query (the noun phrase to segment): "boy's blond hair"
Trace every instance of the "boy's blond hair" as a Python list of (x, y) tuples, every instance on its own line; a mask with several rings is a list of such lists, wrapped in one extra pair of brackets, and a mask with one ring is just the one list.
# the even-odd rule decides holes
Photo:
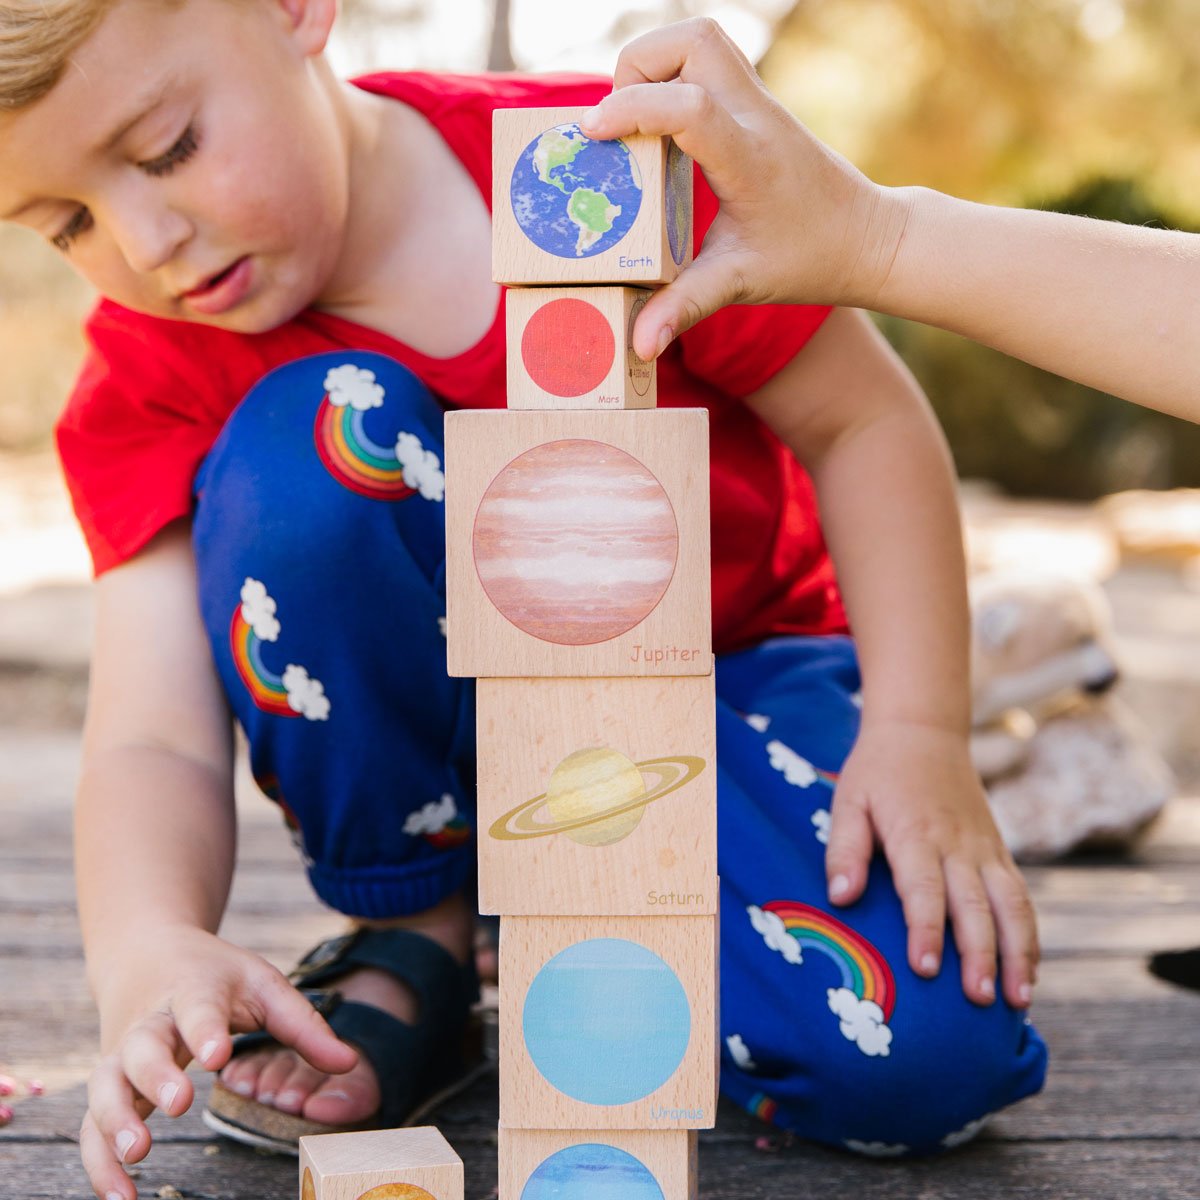
[(72, 54), (90, 34), (113, 4), (115, 0), (0, 0), (0, 111), (16, 110), (34, 102), (51, 90), (61, 76)]

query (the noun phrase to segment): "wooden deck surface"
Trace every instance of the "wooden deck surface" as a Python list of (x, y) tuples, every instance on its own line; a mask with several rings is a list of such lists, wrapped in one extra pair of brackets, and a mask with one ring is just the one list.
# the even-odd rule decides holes
[[(1045, 1093), (998, 1116), (975, 1144), (940, 1159), (913, 1163), (872, 1162), (784, 1139), (728, 1106), (701, 1142), (701, 1196), (724, 1200), (788, 1200), (827, 1195), (967, 1200), (987, 1196), (1177, 1200), (1200, 1197), (1200, 993), (1171, 988), (1147, 974), (1144, 958), (1153, 949), (1200, 944), (1200, 770), (1195, 746), (1171, 735), (1185, 791), (1132, 855), (1084, 859), (1030, 870), (1046, 955), (1033, 1016), (1052, 1048), (1052, 1072)], [(6, 1200), (80, 1200), (91, 1195), (74, 1144), (96, 1041), (96, 1022), (85, 987), (74, 909), (70, 857), (71, 796), (77, 765), (83, 670), (71, 657), (21, 656), (19, 639), (11, 639), (0, 660), (0, 1071), (45, 1081), (46, 1096), (19, 1099), (12, 1124), (0, 1131), (0, 1196)], [(240, 865), (225, 932), (286, 968), (307, 947), (338, 928), (338, 920), (313, 902), (273, 809), (261, 800), (245, 800)], [(1168, 611), (1162, 586), (1132, 579), (1114, 592), (1124, 636), (1141, 647), (1146, 670), (1135, 670), (1127, 691), (1161, 730), (1173, 722), (1194, 732), (1200, 711), (1200, 674), (1186, 665), (1200, 642), (1200, 593), (1172, 591)], [(182, 1196), (195, 1200), (289, 1200), (296, 1195), (294, 1160), (266, 1156), (213, 1139), (193, 1112), (176, 1121), (151, 1118), (157, 1141), (137, 1180), (142, 1197)], [(495, 1192), (496, 1088), (491, 1076), (435, 1117), (467, 1163), (467, 1200), (483, 1200)], [(61, 611), (74, 621), (87, 607), (74, 592), (37, 597), (40, 613)], [(16, 630), (21, 612), (0, 603), (0, 624)]]

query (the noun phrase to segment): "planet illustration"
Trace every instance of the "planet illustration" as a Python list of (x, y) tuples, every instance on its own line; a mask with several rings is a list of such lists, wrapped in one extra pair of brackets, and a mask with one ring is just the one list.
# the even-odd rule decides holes
[(663, 1200), (663, 1193), (653, 1175), (639, 1159), (620, 1148), (605, 1144), (586, 1143), (567, 1147), (549, 1156), (531, 1174), (522, 1191), (520, 1200)]
[[(594, 846), (610, 845), (628, 836), (640, 823), (646, 806), (693, 781), (707, 766), (702, 758), (686, 756), (662, 758), (636, 763), (620, 752), (607, 746), (577, 750), (561, 761), (552, 772), (545, 793), (519, 805), (496, 820), (490, 828), (491, 838), (515, 841), (561, 833), (577, 843)], [(654, 780), (648, 785), (646, 774)]]
[(691, 198), (693, 183), (692, 162), (673, 141), (669, 144), (665, 174), (665, 216), (669, 249), (676, 265), (683, 265), (692, 237), (692, 207)]
[(576, 397), (598, 389), (609, 374), (616, 356), (615, 338), (608, 320), (594, 305), (578, 298), (564, 297), (550, 302), (537, 309), (526, 325), (521, 340), (522, 362), (531, 380), (546, 392), (559, 397)]
[(356, 1200), (437, 1200), (434, 1196), (426, 1190), (415, 1185), (404, 1183), (389, 1183), (373, 1187), (359, 1196)]
[(301, 1200), (316, 1200), (316, 1191), (311, 1169), (306, 1167), (304, 1171), (301, 1194)]
[(626, 144), (620, 140), (595, 141), (583, 135), (578, 125), (571, 122), (548, 129), (527, 145), (517, 160), (510, 182), (510, 201), (517, 224), (532, 243), (550, 254), (565, 258), (590, 257), (615, 247), (631, 229), (640, 209), (643, 188), (640, 167)]
[(647, 947), (622, 938), (595, 938), (572, 944), (545, 963), (534, 977), (525, 996), (522, 1021), (526, 1048), (535, 1067), (553, 1088), (582, 1103), (608, 1106), (625, 1104), (645, 1098), (663, 1086), (679, 1068), (690, 1042), (691, 1012), (683, 984), (669, 965)]
[(478, 507), (473, 528), (473, 554), (479, 580), (492, 605), (513, 625), (539, 640), (568, 645), (598, 644), (631, 630), (655, 609), (672, 581), (678, 556), (679, 531), (671, 501), (661, 483), (640, 461), (617, 447), (594, 440), (572, 439), (539, 444), (508, 463), (491, 482)]

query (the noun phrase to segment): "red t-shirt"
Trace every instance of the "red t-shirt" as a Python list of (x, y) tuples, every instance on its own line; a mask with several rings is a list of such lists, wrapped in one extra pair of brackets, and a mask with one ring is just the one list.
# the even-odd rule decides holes
[[(378, 331), (312, 308), (269, 332), (248, 335), (137, 314), (105, 299), (86, 322), (91, 351), (57, 427), (58, 446), (72, 499), (98, 574), (129, 558), (169, 522), (191, 512), (194, 475), (232, 410), (265, 372), (297, 358), (343, 348), (375, 351), (391, 356), (412, 370), (448, 408), (505, 406), (505, 335), (502, 303), (485, 338), (453, 358), (432, 358)], [(725, 308), (684, 335), (659, 359), (659, 405), (709, 408), (711, 419), (714, 644), (718, 651), (734, 650), (774, 634), (844, 632), (846, 621), (820, 528), (811, 482), (786, 446), (738, 400), (764, 384), (804, 346), (830, 311), (822, 307), (779, 306)], [(586, 76), (466, 76), (387, 73), (360, 78), (359, 87), (409, 103), (436, 127), (491, 205), (491, 113), (497, 107), (592, 105), (610, 90), (610, 82)], [(716, 198), (697, 171), (695, 227), (698, 243), (717, 212)]]

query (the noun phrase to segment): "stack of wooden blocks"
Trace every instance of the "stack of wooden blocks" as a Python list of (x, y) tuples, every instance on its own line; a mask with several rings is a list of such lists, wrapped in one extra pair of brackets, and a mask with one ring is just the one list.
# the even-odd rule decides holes
[[(481, 912), (501, 916), (499, 1200), (696, 1200), (696, 1130), (714, 1125), (718, 1082), (715, 698), (712, 672), (707, 411), (657, 407), (656, 368), (632, 352), (631, 329), (651, 285), (669, 282), (691, 258), (692, 164), (665, 138), (592, 143), (580, 133), (575, 109), (498, 110), (494, 125), (494, 276), (507, 292), (508, 409), (449, 412), (445, 426), (449, 673), (477, 679), (479, 903)], [(434, 1190), (428, 1176), (399, 1171), (395, 1196), (461, 1200), (460, 1192)]]

